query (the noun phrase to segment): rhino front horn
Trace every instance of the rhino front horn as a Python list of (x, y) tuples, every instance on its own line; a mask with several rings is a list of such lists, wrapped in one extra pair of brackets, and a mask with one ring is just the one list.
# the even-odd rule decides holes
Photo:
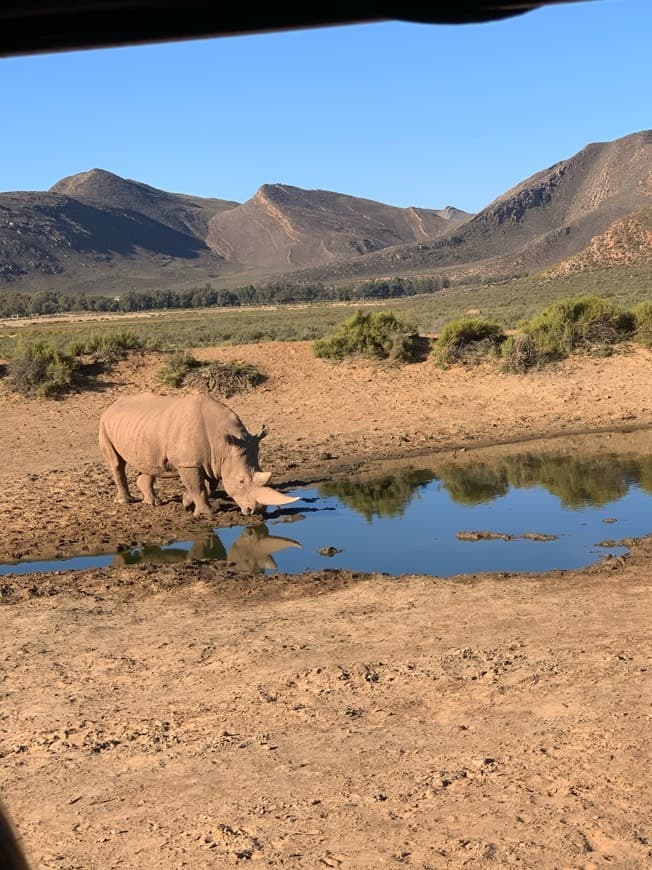
[(256, 501), (263, 506), (277, 506), (289, 504), (301, 499), (298, 497), (289, 497), (271, 487), (265, 486), (256, 487), (255, 494)]

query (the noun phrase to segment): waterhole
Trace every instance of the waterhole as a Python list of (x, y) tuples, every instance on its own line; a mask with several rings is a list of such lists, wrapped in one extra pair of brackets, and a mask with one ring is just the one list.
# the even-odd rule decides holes
[(554, 569), (577, 569), (610, 554), (626, 553), (625, 540), (652, 532), (652, 456), (521, 452), (462, 462), (450, 460), (428, 467), (384, 467), (382, 472), (292, 491), (304, 501), (266, 515), (259, 525), (206, 531), (192, 539), (161, 546), (154, 543), (132, 550), (68, 559), (0, 565), (0, 574), (21, 574), (148, 562), (158, 564), (206, 559), (220, 560), (246, 572), (300, 572), (328, 567), (393, 574), (418, 573), (448, 576), (460, 573), (546, 571)]

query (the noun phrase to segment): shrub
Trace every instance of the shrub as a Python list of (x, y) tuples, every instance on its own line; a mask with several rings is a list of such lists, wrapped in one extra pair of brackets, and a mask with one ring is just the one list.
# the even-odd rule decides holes
[(161, 382), (170, 387), (180, 387), (189, 373), (203, 364), (195, 358), (187, 351), (175, 351), (171, 356), (169, 361), (163, 365), (159, 372), (159, 378)]
[(534, 367), (538, 364), (539, 360), (536, 344), (533, 338), (529, 335), (523, 332), (515, 335), (508, 336), (500, 349), (501, 356), (503, 360), (503, 369), (507, 371), (523, 373)]
[(480, 319), (460, 318), (446, 324), (442, 329), (435, 346), (433, 353), (435, 361), (442, 366), (446, 366), (458, 363), (466, 364), (479, 362), (491, 353), (495, 353), (505, 339), (504, 331), (498, 324)]
[(548, 306), (526, 324), (523, 330), (532, 340), (536, 348), (537, 363), (564, 358), (577, 349), (595, 349), (607, 347), (631, 335), (634, 327), (634, 316), (610, 300), (590, 295), (562, 299)]
[(252, 365), (240, 362), (225, 363), (216, 362), (189, 369), (183, 379), (183, 385), (194, 387), (228, 398), (234, 394), (256, 386), (266, 380), (266, 376)]
[(73, 356), (92, 356), (98, 361), (113, 362), (133, 351), (143, 349), (143, 341), (138, 334), (130, 330), (123, 329), (115, 332), (99, 333), (91, 334), (88, 338), (75, 340), (66, 345), (66, 352)]
[(26, 396), (57, 397), (73, 389), (80, 371), (80, 363), (76, 358), (60, 351), (45, 341), (36, 341), (22, 346), (9, 364), (10, 385), (16, 391)]
[(647, 347), (652, 347), (652, 302), (646, 301), (640, 303), (633, 308), (632, 313), (634, 320), (634, 336), (635, 340)]
[(358, 310), (356, 314), (344, 321), (332, 335), (313, 342), (313, 352), (317, 357), (337, 360), (356, 355), (379, 359), (390, 359), (397, 362), (408, 362), (416, 360), (420, 354), (421, 343), (414, 327), (398, 317), (392, 312), (365, 312)]

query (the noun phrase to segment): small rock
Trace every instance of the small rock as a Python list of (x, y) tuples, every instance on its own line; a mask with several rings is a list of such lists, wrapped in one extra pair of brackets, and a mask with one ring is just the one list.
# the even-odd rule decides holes
[(319, 555), (328, 557), (332, 557), (344, 551), (341, 550), (333, 546), (326, 547), (322, 547), (317, 551)]

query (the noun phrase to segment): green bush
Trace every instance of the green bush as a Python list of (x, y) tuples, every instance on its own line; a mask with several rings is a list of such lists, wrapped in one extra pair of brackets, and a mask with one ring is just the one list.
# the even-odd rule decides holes
[(460, 363), (468, 364), (479, 362), (489, 354), (495, 353), (500, 346), (505, 340), (505, 333), (500, 325), (482, 319), (460, 318), (448, 323), (443, 327), (438, 338), (433, 351), (433, 356), (438, 365), (445, 366)]
[(260, 384), (266, 380), (266, 376), (252, 365), (240, 362), (216, 362), (192, 367), (187, 371), (182, 381), (182, 385), (198, 388), (210, 393), (215, 393), (226, 398)]
[(332, 335), (312, 342), (313, 352), (318, 357), (341, 361), (347, 357), (358, 355), (378, 359), (388, 359), (398, 362), (413, 362), (419, 357), (421, 343), (414, 327), (391, 312), (365, 312), (358, 310), (356, 314), (344, 321)]
[(9, 383), (14, 390), (26, 396), (38, 396), (48, 398), (60, 396), (69, 391), (76, 385), (81, 366), (79, 360), (68, 354), (64, 353), (45, 341), (37, 341), (32, 343), (24, 344), (10, 362), (9, 369)]
[(652, 302), (646, 301), (640, 303), (633, 308), (632, 313), (634, 320), (634, 337), (636, 341), (647, 347), (652, 347)]
[(634, 315), (612, 301), (592, 295), (562, 299), (548, 306), (523, 326), (523, 332), (532, 340), (534, 364), (563, 359), (576, 350), (604, 350), (630, 336), (634, 328)]
[(65, 349), (68, 354), (74, 356), (93, 356), (96, 360), (115, 361), (129, 353), (143, 348), (143, 340), (138, 334), (130, 330), (123, 329), (115, 332), (95, 333), (83, 339), (76, 339), (68, 343)]
[(172, 387), (179, 387), (183, 384), (186, 377), (193, 370), (205, 364), (200, 362), (187, 351), (176, 351), (171, 354), (169, 361), (164, 364), (159, 371), (158, 375), (161, 382), (167, 386)]

